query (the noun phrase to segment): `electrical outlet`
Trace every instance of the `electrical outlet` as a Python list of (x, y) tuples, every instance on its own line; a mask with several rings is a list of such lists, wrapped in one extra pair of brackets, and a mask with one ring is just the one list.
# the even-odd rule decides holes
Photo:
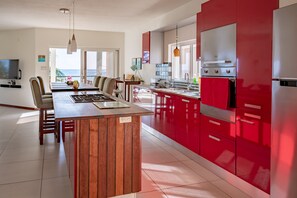
[(129, 117), (120, 117), (120, 123), (128, 123), (132, 122), (132, 117), (131, 116)]

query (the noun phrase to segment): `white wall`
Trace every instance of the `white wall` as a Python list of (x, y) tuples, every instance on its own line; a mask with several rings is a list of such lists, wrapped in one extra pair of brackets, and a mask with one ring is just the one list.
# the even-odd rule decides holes
[[(144, 22), (142, 26), (135, 27), (135, 28), (128, 32), (126, 32), (125, 41), (125, 73), (133, 73), (130, 68), (131, 64), (131, 59), (137, 57), (142, 57), (142, 33), (149, 31), (153, 31), (161, 28), (174, 25), (178, 22), (193, 16), (201, 10), (201, 4), (208, 0), (192, 0), (192, 1), (178, 8), (155, 19), (148, 21)], [(146, 85), (150, 83), (150, 79), (154, 77), (155, 65), (151, 64), (145, 64), (140, 72), (144, 79)]]
[[(178, 29), (178, 42), (186, 41), (189, 40), (196, 39), (196, 23), (195, 23), (179, 28)], [(164, 47), (163, 45), (164, 51), (164, 61), (166, 62), (170, 62), (170, 60), (168, 60), (168, 45), (176, 42), (176, 29), (164, 32)]]
[[(4, 31), (0, 33), (0, 59), (20, 59), (19, 65), (22, 72), (22, 80), (17, 80), (17, 84), (21, 84), (23, 88), (4, 88), (0, 87), (0, 104), (7, 104), (12, 105), (29, 107), (33, 107), (33, 101), (30, 87), (29, 82), (29, 78), (35, 75), (35, 60), (34, 62), (35, 54), (35, 33), (34, 29), (25, 29), (27, 30)], [(8, 80), (1, 80), (0, 83), (7, 84)]]
[[(22, 89), (12, 88), (0, 88), (0, 104), (4, 104), (28, 107), (35, 107), (33, 101), (29, 80), (30, 77), (39, 75), (43, 77), (47, 91), (48, 89), (48, 85), (49, 67), (48, 63), (49, 57), (49, 47), (66, 47), (68, 40), (68, 30), (54, 29), (29, 29), (27, 30), (16, 30), (0, 32), (0, 58), (5, 59), (16, 58), (20, 59), (20, 67), (23, 72), (23, 78), (17, 83), (22, 85)], [(124, 70), (124, 42), (125, 33), (106, 32), (86, 31), (75, 31), (78, 47), (78, 48), (99, 49), (97, 48), (114, 49), (119, 49), (120, 53), (119, 60), (121, 74)], [(38, 55), (46, 55), (46, 63), (39, 63), (37, 60)], [(7, 83), (7, 81), (3, 81), (1, 83)]]

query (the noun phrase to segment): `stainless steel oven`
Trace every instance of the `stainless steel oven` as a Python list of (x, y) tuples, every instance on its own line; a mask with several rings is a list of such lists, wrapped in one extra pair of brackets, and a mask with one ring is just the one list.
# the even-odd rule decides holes
[(235, 99), (236, 75), (236, 67), (237, 63), (236, 56), (236, 24), (229, 25), (202, 32), (201, 35), (201, 55), (202, 59), (201, 76), (201, 113), (208, 116), (230, 122), (235, 122), (235, 107), (236, 103)]

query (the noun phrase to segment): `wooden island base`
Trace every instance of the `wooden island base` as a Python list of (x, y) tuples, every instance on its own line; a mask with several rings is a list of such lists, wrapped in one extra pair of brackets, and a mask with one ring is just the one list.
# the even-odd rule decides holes
[(141, 120), (141, 116), (131, 116), (133, 122), (124, 123), (120, 123), (120, 117), (106, 117), (87, 119), (75, 120), (75, 132), (65, 133), (65, 143), (64, 143), (67, 162), (70, 178), (75, 197), (84, 198), (102, 198), (126, 194), (137, 192), (141, 190), (141, 144), (140, 140)]

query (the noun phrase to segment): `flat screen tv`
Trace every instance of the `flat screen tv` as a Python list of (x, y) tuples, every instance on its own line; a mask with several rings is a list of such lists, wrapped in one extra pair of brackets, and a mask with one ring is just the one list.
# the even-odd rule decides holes
[(4, 59), (0, 60), (0, 79), (19, 79), (18, 75), (19, 73), (19, 60), (17, 59), (9, 59), (3, 60)]

